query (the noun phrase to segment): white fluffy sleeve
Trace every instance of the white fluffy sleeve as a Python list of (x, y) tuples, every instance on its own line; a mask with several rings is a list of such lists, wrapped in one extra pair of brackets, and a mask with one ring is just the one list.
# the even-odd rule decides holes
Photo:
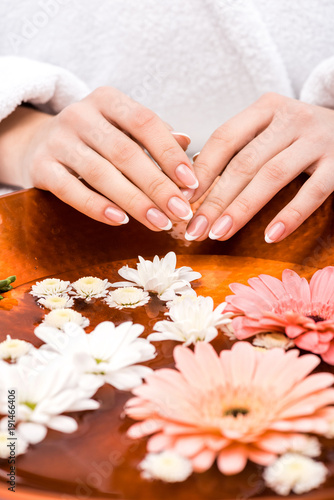
[(4, 57), (0, 57), (0, 121), (5, 118), (13, 112), (17, 106), (24, 102), (28, 102), (34, 105), (41, 110), (51, 113), (57, 113), (68, 105), (81, 99), (90, 92), (86, 84), (70, 72), (62, 68), (46, 63), (19, 57), (8, 56)]
[(300, 99), (301, 101), (316, 105), (323, 106), (329, 108), (334, 108), (334, 56), (325, 60), (316, 67), (311, 73), (304, 84), (301, 90)]

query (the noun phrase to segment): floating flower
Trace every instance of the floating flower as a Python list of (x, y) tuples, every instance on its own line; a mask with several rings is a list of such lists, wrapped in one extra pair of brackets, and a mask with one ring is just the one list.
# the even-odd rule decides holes
[(187, 298), (191, 298), (191, 300), (196, 301), (197, 299), (197, 295), (196, 291), (191, 288), (190, 288), (181, 294), (177, 294), (177, 292), (174, 297), (170, 300), (166, 302), (167, 309), (178, 303), (183, 302), (183, 301), (187, 296)]
[(41, 441), (45, 438), (48, 428), (67, 433), (71, 433), (77, 430), (78, 425), (75, 419), (61, 414), (65, 412), (91, 410), (99, 407), (99, 402), (89, 398), (96, 392), (96, 387), (87, 389), (80, 387), (79, 382), (79, 376), (70, 364), (65, 362), (63, 357), (59, 356), (47, 364), (43, 369), (35, 370), (28, 364), (9, 364), (0, 360), (0, 414), (7, 414), (8, 404), (8, 391), (15, 388), (16, 419), (19, 424), (20, 435), (29, 443), (36, 443)]
[(31, 343), (18, 339), (13, 339), (8, 334), (6, 340), (0, 343), (0, 358), (8, 360), (16, 360), (22, 356), (26, 355), (33, 347)]
[(273, 464), (266, 468), (263, 475), (266, 485), (268, 486), (278, 494), (286, 496), (292, 491), (296, 494), (303, 494), (320, 486), (326, 479), (328, 471), (324, 464), (316, 461), (308, 457), (293, 453), (287, 453), (276, 460)]
[(74, 304), (74, 300), (66, 295), (58, 296), (60, 295), (52, 295), (44, 298), (40, 298), (37, 302), (42, 305), (46, 308), (51, 310), (60, 309), (71, 308)]
[(108, 294), (108, 289), (111, 285), (106, 278), (103, 280), (96, 277), (89, 276), (81, 278), (72, 284), (74, 290), (70, 293), (74, 295), (74, 298), (80, 298), (84, 299), (88, 302), (93, 298), (99, 298), (104, 297)]
[(64, 281), (60, 279), (54, 278), (48, 278), (41, 281), (32, 286), (32, 291), (28, 292), (31, 294), (38, 297), (44, 297), (56, 295), (62, 295), (66, 293), (70, 290), (70, 281)]
[(170, 251), (164, 258), (154, 257), (153, 261), (145, 260), (139, 256), (139, 262), (136, 270), (127, 266), (123, 266), (118, 272), (120, 276), (128, 281), (115, 283), (111, 286), (118, 287), (138, 286), (147, 291), (157, 293), (160, 300), (169, 300), (174, 298), (175, 292), (182, 293), (186, 291), (191, 287), (190, 282), (201, 277), (201, 274), (193, 271), (190, 267), (183, 267), (176, 269), (176, 254)]
[(319, 440), (315, 437), (304, 435), (297, 435), (292, 441), (288, 451), (292, 453), (296, 453), (310, 457), (318, 457), (321, 453), (321, 448)]
[(82, 328), (86, 328), (89, 324), (89, 319), (81, 315), (81, 314), (74, 310), (66, 308), (61, 309), (55, 309), (46, 315), (43, 322), (47, 326), (53, 327), (55, 328), (62, 329), (66, 323), (71, 322), (75, 323), (82, 327)]
[(42, 325), (35, 329), (35, 335), (46, 343), (50, 349), (71, 358), (77, 372), (81, 374), (82, 384), (88, 387), (92, 378), (99, 381), (100, 386), (107, 383), (121, 390), (129, 390), (141, 384), (144, 377), (153, 371), (149, 368), (138, 364), (154, 358), (156, 354), (154, 346), (146, 339), (138, 337), (143, 333), (144, 329), (142, 325), (125, 322), (116, 327), (114, 323), (105, 321), (99, 324), (90, 334), (86, 334), (84, 330), (75, 324), (68, 324), (64, 326), (64, 332), (57, 333), (54, 328), (48, 328)]
[(294, 343), (291, 339), (287, 338), (284, 334), (274, 332), (270, 333), (258, 334), (256, 335), (253, 341), (253, 345), (257, 347), (262, 347), (266, 349), (278, 348), (282, 348), (286, 350), (290, 348), (294, 347)]
[(271, 331), (285, 333), (298, 347), (321, 355), (324, 361), (334, 364), (334, 316), (334, 267), (327, 267), (316, 272), (309, 283), (305, 278), (301, 278), (294, 271), (286, 269), (282, 275), (282, 281), (268, 275), (263, 275), (247, 280), (250, 286), (234, 283), (229, 286), (234, 294), (226, 298), (228, 305), (226, 310), (238, 315), (233, 320), (233, 328), (238, 339), (245, 339), (258, 333)]
[(122, 288), (118, 288), (115, 290), (110, 292), (105, 301), (110, 307), (114, 307), (118, 309), (129, 308), (135, 308), (146, 304), (150, 299), (149, 293), (144, 291), (141, 289), (133, 287), (126, 287)]
[(209, 342), (218, 335), (218, 328), (224, 328), (227, 324), (231, 322), (230, 318), (231, 314), (222, 314), (227, 303), (222, 303), (214, 310), (213, 298), (200, 296), (196, 297), (190, 296), (186, 296), (180, 301), (176, 301), (165, 314), (169, 316), (171, 321), (167, 320), (159, 321), (154, 326), (154, 330), (158, 333), (153, 333), (148, 336), (148, 340), (152, 341), (171, 340), (180, 341), (187, 345), (201, 341)]
[[(27, 451), (29, 444), (23, 437), (20, 433), (19, 426), (13, 431), (11, 426), (10, 430), (12, 434), (9, 433), (8, 426), (8, 418), (4, 418), (0, 420), (0, 459), (6, 459), (10, 457), (11, 450), (9, 446), (10, 442), (14, 442), (15, 456), (23, 454)], [(12, 440), (14, 436), (15, 440)]]
[(248, 459), (263, 466), (269, 465), (281, 454), (289, 450), (298, 435), (305, 433), (325, 434), (329, 428), (329, 422), (333, 418), (334, 408), (326, 406), (334, 402), (333, 375), (329, 373), (308, 374), (320, 363), (319, 357), (312, 355), (299, 356), (299, 350), (274, 349), (258, 352), (248, 342), (238, 342), (229, 350), (224, 350), (218, 355), (210, 344), (202, 342), (195, 345), (194, 354), (188, 347), (178, 346), (173, 350), (177, 369), (160, 369), (147, 376), (145, 383), (132, 391), (135, 396), (127, 402), (126, 412), (129, 417), (143, 421), (133, 425), (128, 432), (131, 438), (139, 438), (146, 435), (153, 435), (148, 442), (148, 451), (154, 453), (166, 450), (172, 450), (191, 460), (194, 470), (199, 472), (209, 469), (217, 457), (217, 466), (223, 474), (235, 474), (243, 470)]
[(145, 479), (156, 479), (171, 483), (176, 482), (184, 482), (192, 473), (192, 466), (190, 460), (172, 451), (166, 451), (159, 453), (148, 453), (145, 458), (139, 465), (139, 467), (142, 471), (142, 477)]

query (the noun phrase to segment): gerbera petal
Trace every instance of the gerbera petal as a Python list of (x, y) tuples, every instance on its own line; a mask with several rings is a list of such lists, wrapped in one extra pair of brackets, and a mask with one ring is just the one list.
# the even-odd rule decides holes
[(334, 341), (331, 341), (331, 342), (327, 351), (324, 353), (321, 356), (324, 361), (331, 365), (334, 365)]
[(245, 447), (241, 445), (233, 445), (224, 449), (218, 456), (217, 461), (217, 465), (219, 469), (223, 474), (227, 475), (231, 475), (236, 474), (240, 472), (245, 468), (247, 461), (247, 452)]
[(310, 286), (312, 298), (312, 301), (315, 302), (325, 303), (333, 300), (334, 296), (334, 266), (328, 266), (321, 270), (318, 270), (312, 277), (310, 282)]
[(297, 297), (306, 303), (310, 302), (311, 298), (310, 288), (308, 283), (306, 279), (299, 276), (296, 272), (292, 270), (287, 269), (282, 272), (282, 281), (287, 294), (293, 297)]
[(216, 455), (213, 451), (206, 449), (199, 453), (191, 459), (192, 464), (195, 472), (203, 472), (209, 469), (212, 465), (215, 459)]

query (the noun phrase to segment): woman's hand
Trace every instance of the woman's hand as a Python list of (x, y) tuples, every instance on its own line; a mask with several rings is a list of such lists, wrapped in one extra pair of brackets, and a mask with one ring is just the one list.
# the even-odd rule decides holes
[[(179, 188), (197, 187), (198, 183), (192, 165), (184, 151), (190, 142), (186, 135), (172, 132), (164, 122), (154, 113), (114, 88), (102, 86), (81, 101), (71, 105), (54, 117), (31, 109), (21, 107), (0, 125), (0, 151), (1, 155), (2, 182), (36, 187), (50, 191), (66, 203), (96, 220), (113, 225), (123, 224), (128, 221), (127, 212), (153, 231), (170, 229), (172, 220), (190, 220), (192, 213), (188, 200)], [(144, 147), (159, 166), (145, 153)]]
[(280, 212), (270, 223), (265, 230), (265, 240), (269, 243), (280, 241), (290, 234), (321, 205), (334, 190), (334, 111), (326, 108), (306, 104), (293, 99), (270, 93), (263, 96), (252, 105), (224, 124), (213, 133), (194, 163), (195, 172), (200, 182), (200, 186), (191, 200), (193, 202), (202, 196), (220, 174), (222, 174), (198, 210), (187, 228), (186, 238), (190, 240), (204, 240), (208, 235), (212, 239), (227, 240), (241, 228), (279, 191), (301, 173), (305, 171), (311, 174), (298, 193)]

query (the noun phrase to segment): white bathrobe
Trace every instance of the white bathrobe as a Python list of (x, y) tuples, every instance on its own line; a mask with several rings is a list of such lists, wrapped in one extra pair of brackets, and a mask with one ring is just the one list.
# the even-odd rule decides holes
[(265, 92), (271, 91), (312, 103), (334, 108), (334, 0), (328, 0), (138, 0), (0, 0), (0, 120), (5, 118), (22, 102), (29, 102), (48, 112), (57, 113), (67, 105), (82, 98), (95, 88), (102, 85), (113, 85), (155, 111), (176, 130), (190, 135), (193, 140), (189, 149), (190, 154), (198, 152), (215, 128), (250, 104)]

